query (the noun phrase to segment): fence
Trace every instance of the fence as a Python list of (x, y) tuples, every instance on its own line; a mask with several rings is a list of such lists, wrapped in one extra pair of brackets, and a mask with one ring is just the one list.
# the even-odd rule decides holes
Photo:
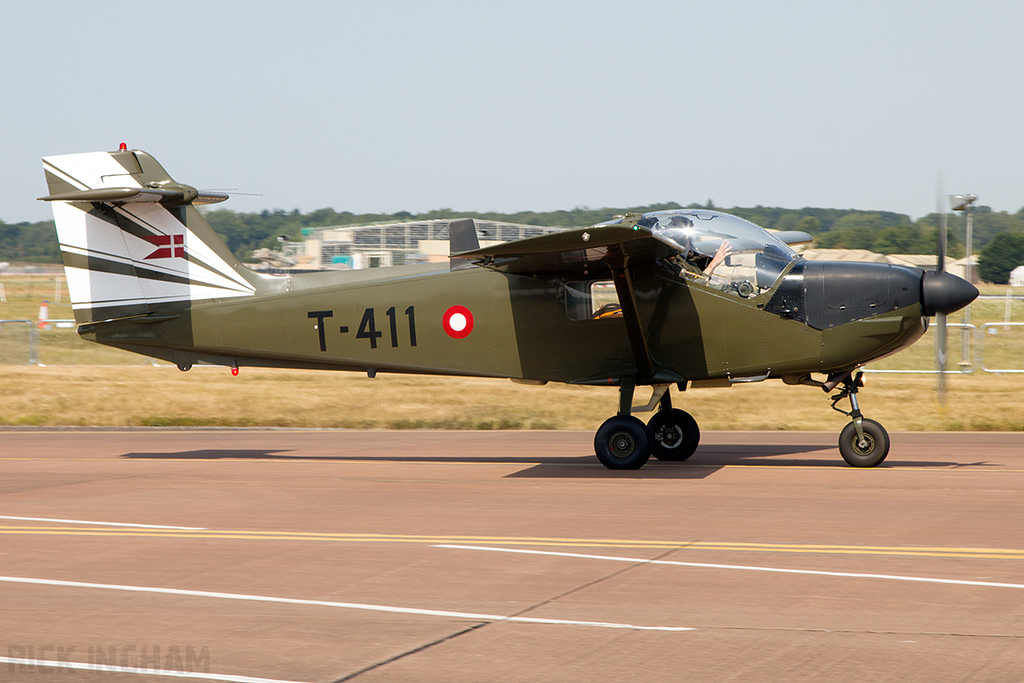
[[(946, 374), (968, 374), (980, 369), (987, 373), (999, 374), (1008, 373), (1024, 373), (1024, 323), (985, 323), (979, 327), (972, 324), (957, 323), (948, 325), (946, 352), (947, 356)], [(937, 374), (936, 330), (933, 325), (917, 343), (893, 356), (870, 363), (865, 370), (870, 373), (909, 374)]]
[[(1005, 296), (981, 295), (971, 306), (971, 313), (961, 312), (952, 317), (947, 327), (946, 374), (967, 374), (980, 370), (993, 374), (1024, 373), (1024, 323), (1011, 321), (1024, 317), (1024, 297), (1014, 296), (1009, 289)], [(936, 327), (931, 323), (923, 338), (912, 346), (890, 357), (869, 363), (865, 371), (873, 373), (910, 374), (937, 374)], [(976, 321), (989, 321), (978, 325), (969, 322), (971, 314)], [(1001, 318), (1004, 322), (994, 322)]]
[(9, 364), (38, 364), (39, 330), (31, 320), (23, 319), (0, 320), (0, 363)]
[(984, 372), (1001, 373), (1024, 373), (1024, 322), (1004, 322), (1002, 323), (985, 323), (977, 330), (977, 336), (981, 341), (976, 358), (978, 364)]
[[(0, 320), (0, 364), (53, 366), (151, 365), (157, 363), (143, 356), (85, 341), (72, 329), (40, 329), (33, 320)], [(947, 346), (947, 374), (973, 373), (978, 370), (993, 374), (1024, 373), (1024, 322), (991, 322), (980, 325), (954, 323), (948, 325)], [(935, 328), (932, 324), (921, 340), (893, 356), (870, 363), (865, 370), (870, 373), (911, 374), (936, 374)]]
[(0, 364), (10, 365), (69, 366), (145, 365), (156, 364), (151, 359), (132, 353), (82, 340), (76, 332), (73, 320), (51, 320), (49, 329), (38, 327), (36, 321), (24, 319), (0, 320)]
[[(963, 316), (951, 316), (947, 338), (947, 374), (973, 373), (979, 370), (986, 373), (1024, 373), (1024, 322), (1012, 322), (1024, 318), (1024, 297), (1014, 297), (1008, 291), (1006, 296), (981, 296), (972, 306), (974, 319), (982, 324), (959, 322)], [(133, 353), (84, 341), (75, 333), (73, 320), (51, 320), (47, 328), (40, 329), (34, 320), (19, 318), (0, 320), (0, 364), (59, 366), (147, 365), (156, 363), (150, 359)], [(931, 325), (923, 338), (910, 347), (890, 357), (871, 362), (865, 370), (871, 373), (936, 374), (935, 326)]]

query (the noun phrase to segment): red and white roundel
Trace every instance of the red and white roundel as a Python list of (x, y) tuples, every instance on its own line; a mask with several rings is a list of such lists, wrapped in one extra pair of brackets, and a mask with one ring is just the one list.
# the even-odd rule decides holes
[(456, 339), (462, 339), (469, 335), (472, 331), (474, 323), (473, 315), (467, 307), (456, 305), (451, 307), (445, 312), (442, 322), (445, 332), (450, 336)]

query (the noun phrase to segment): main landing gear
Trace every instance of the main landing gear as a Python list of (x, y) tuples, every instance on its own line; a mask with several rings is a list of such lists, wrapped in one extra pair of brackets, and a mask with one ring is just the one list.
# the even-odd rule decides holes
[[(654, 385), (652, 398), (646, 406), (632, 406), (635, 383), (634, 378), (626, 377), (620, 382), (620, 404), (618, 414), (604, 422), (595, 434), (595, 451), (600, 462), (608, 469), (633, 470), (643, 467), (651, 456), (664, 461), (684, 461), (695, 452), (700, 440), (700, 430), (694, 418), (684, 411), (672, 408), (668, 384)], [(833, 374), (827, 382), (811, 381), (808, 376), (794, 383), (810, 384), (831, 391), (840, 386), (838, 393), (830, 397), (831, 407), (852, 419), (840, 433), (839, 450), (844, 460), (853, 467), (874, 467), (884, 461), (890, 450), (889, 435), (880, 423), (862, 416), (857, 397), (858, 390), (863, 386), (862, 373)], [(657, 411), (647, 424), (632, 415), (632, 411), (651, 411), (657, 406)], [(836, 405), (844, 399), (849, 399), (851, 408), (848, 412)]]
[[(595, 437), (595, 451), (600, 462), (609, 469), (640, 469), (653, 454), (657, 459), (667, 461), (684, 461), (695, 452), (700, 440), (699, 428), (693, 417), (685, 411), (672, 408), (670, 396), (669, 385), (654, 385), (652, 399), (647, 406), (632, 407), (632, 402), (635, 385), (633, 378), (623, 378), (620, 387), (620, 404), (619, 413), (605, 421), (598, 430)], [(658, 410), (646, 425), (639, 419), (631, 414), (633, 410), (652, 410), (657, 404)]]
[[(852, 421), (844, 427), (839, 438), (839, 449), (844, 460), (850, 465), (856, 467), (873, 467), (885, 460), (889, 450), (889, 438), (885, 429), (876, 421), (864, 418), (860, 412), (857, 396), (858, 389), (863, 386), (862, 372), (855, 375), (849, 374), (842, 380), (842, 387), (839, 393), (830, 398), (834, 410), (850, 417)], [(846, 397), (850, 399), (851, 411), (845, 411), (837, 407), (837, 403)]]

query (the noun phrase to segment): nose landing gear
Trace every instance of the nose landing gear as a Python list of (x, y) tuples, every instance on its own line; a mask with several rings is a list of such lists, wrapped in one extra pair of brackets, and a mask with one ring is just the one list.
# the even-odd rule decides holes
[[(834, 410), (850, 417), (852, 421), (844, 427), (839, 438), (839, 450), (844, 460), (850, 465), (856, 467), (873, 467), (885, 460), (889, 450), (889, 438), (885, 429), (876, 421), (864, 418), (860, 410), (857, 395), (859, 388), (863, 386), (862, 373), (848, 375), (842, 382), (843, 386), (839, 393), (830, 398)], [(845, 411), (836, 406), (844, 398), (850, 398), (851, 410)]]

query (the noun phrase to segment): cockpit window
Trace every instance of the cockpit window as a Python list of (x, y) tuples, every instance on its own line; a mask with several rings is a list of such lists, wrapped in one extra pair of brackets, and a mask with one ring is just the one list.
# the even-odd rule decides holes
[(714, 211), (689, 209), (654, 212), (645, 214), (637, 221), (637, 225), (650, 229), (656, 236), (678, 248), (679, 255), (669, 260), (680, 276), (702, 282), (709, 286), (746, 298), (754, 296), (771, 288), (790, 262), (799, 257), (790, 246), (759, 226), (735, 216)]
[(566, 311), (570, 320), (597, 320), (622, 317), (621, 309), (613, 282), (609, 280), (591, 280), (566, 282)]

